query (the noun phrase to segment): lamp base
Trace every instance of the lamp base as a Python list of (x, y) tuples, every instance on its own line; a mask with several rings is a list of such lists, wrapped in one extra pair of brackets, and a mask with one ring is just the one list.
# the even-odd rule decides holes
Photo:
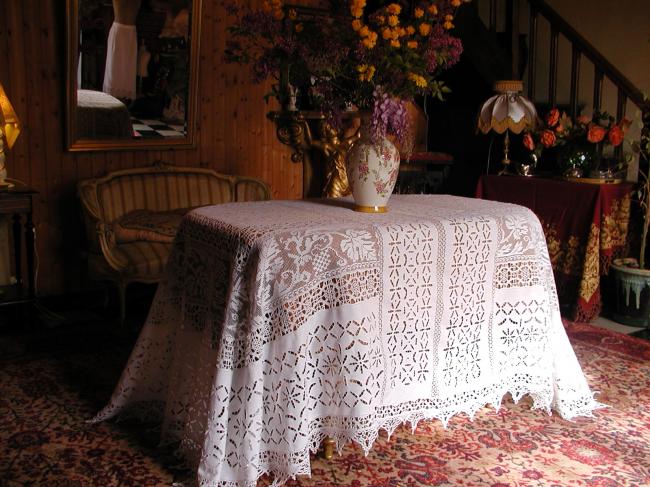
[(505, 158), (500, 162), (503, 166), (501, 170), (499, 171), (498, 175), (513, 175), (515, 174), (512, 169), (512, 167), (511, 160), (507, 158), (507, 154)]

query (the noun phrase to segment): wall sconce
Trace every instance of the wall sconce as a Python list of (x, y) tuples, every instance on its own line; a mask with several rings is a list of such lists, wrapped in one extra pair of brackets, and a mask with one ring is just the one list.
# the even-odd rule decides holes
[(20, 132), (20, 122), (4, 90), (2, 84), (0, 84), (0, 190), (6, 190), (14, 185), (6, 181), (7, 173), (5, 164), (4, 143), (5, 139), (8, 150), (12, 148)]

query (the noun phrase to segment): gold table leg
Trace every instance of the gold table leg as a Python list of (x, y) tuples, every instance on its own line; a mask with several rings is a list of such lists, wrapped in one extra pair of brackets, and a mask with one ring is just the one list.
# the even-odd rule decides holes
[(336, 443), (334, 439), (328, 436), (322, 441), (324, 459), (325, 458), (327, 460), (331, 460), (333, 456)]

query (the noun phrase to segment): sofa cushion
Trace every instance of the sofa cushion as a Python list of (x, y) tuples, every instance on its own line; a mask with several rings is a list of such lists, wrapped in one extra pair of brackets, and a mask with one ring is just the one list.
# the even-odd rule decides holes
[(124, 243), (140, 241), (159, 242), (172, 243), (183, 216), (189, 209), (184, 208), (170, 211), (160, 212), (148, 210), (134, 210), (124, 215), (113, 224), (113, 229), (117, 243)]

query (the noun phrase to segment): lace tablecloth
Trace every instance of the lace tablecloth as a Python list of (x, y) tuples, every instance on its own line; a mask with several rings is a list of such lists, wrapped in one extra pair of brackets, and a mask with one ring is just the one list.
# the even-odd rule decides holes
[(327, 434), (342, 444), (353, 439), (369, 451), (381, 428), (391, 433), (398, 424), (436, 417), (444, 423), (460, 411), (472, 415), (485, 404), (499, 405), (508, 391), (516, 400), (529, 393), (536, 409), (555, 410), (565, 418), (588, 414), (599, 405), (593, 398), (561, 323), (552, 271), (542, 229), (533, 212), (516, 205), (439, 195), (394, 195), (387, 214), (370, 215), (351, 211), (349, 202), (339, 200), (281, 201), (227, 204), (194, 210), (183, 219), (166, 271), (147, 320), (109, 405), (97, 415), (97, 421), (128, 412), (162, 418), (164, 440), (180, 442), (179, 450), (196, 470), (199, 486), (254, 486), (259, 476), (270, 472), (278, 484), (293, 476), (310, 472), (309, 455)]

